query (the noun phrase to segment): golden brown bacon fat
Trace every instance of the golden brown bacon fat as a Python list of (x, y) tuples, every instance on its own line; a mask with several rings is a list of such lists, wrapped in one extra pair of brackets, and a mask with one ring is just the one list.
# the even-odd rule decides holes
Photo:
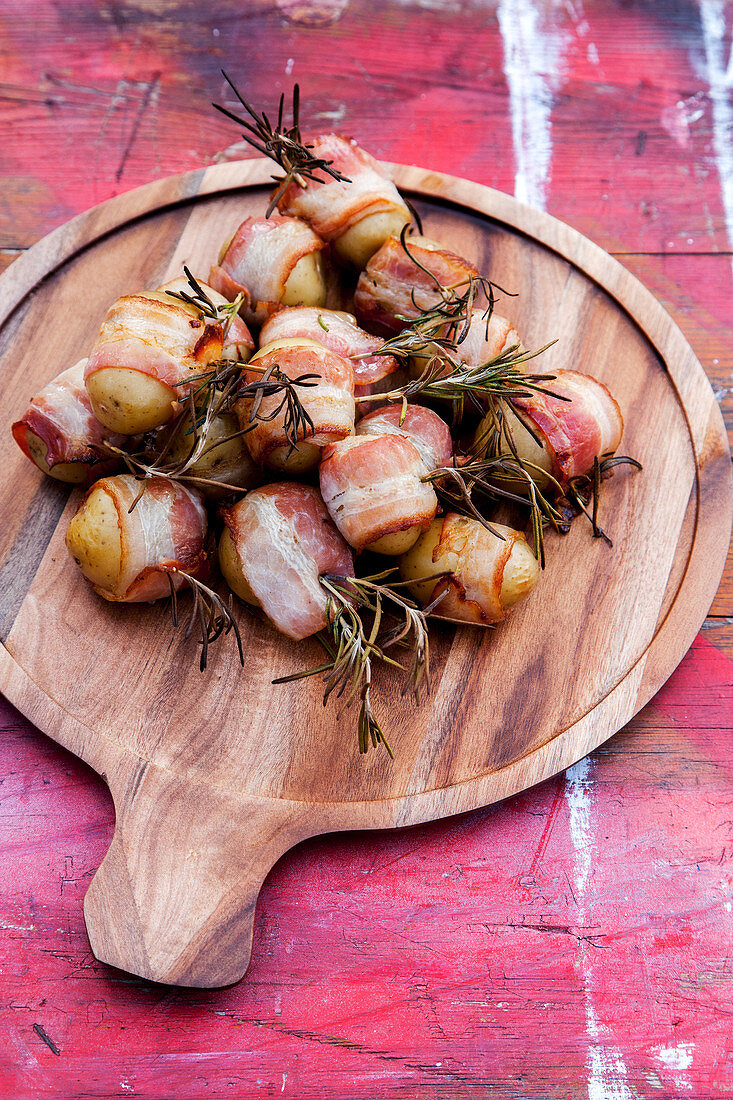
[(227, 565), (220, 546), (220, 558), (225, 576), (238, 595), (242, 595), (242, 580), (248, 589), (244, 597), (249, 602), (258, 603), (279, 631), (298, 641), (326, 627), (327, 594), (318, 579), (325, 574), (349, 577), (354, 575), (352, 553), (331, 521), (318, 491), (312, 487), (292, 482), (269, 484), (251, 492), (236, 504), (221, 512), (226, 528), (222, 541), (229, 540), (237, 560)]
[(120, 448), (127, 437), (109, 431), (95, 418), (84, 383), (85, 358), (57, 376), (32, 398), (30, 405), (22, 417), (12, 425), (13, 436), (24, 453), (44, 472), (59, 480), (69, 483), (83, 483), (91, 476), (100, 476), (116, 467), (118, 459), (111, 457), (102, 444), (105, 440)]
[(426, 237), (416, 235), (406, 239), (405, 246), (396, 236), (389, 237), (372, 257), (359, 278), (354, 300), (357, 317), (366, 327), (388, 332), (400, 332), (407, 323), (400, 318), (414, 318), (424, 311), (436, 305), (441, 299), (436, 283), (443, 287), (460, 287), (468, 284), (469, 279), (478, 277), (478, 271), (475, 265)]
[[(287, 301), (317, 305), (325, 303), (326, 288), (319, 254), (326, 244), (302, 219), (274, 214), (269, 218), (246, 218), (222, 250), (217, 264), (211, 267), (210, 284), (228, 299), (233, 300), (240, 292), (245, 295), (244, 315), (250, 322), (261, 324)], [(302, 279), (291, 280), (297, 268)], [(294, 296), (288, 300), (289, 287)], [(300, 263), (310, 257), (309, 264)]]
[[(200, 496), (196, 491), (163, 478), (149, 478), (141, 495), (142, 483), (128, 474), (101, 479), (94, 484), (83, 499), (67, 530), (66, 543), (70, 553), (96, 593), (111, 602), (148, 602), (170, 595), (170, 579), (177, 589), (184, 583), (178, 572), (184, 572), (200, 579), (208, 572), (205, 545), (207, 517)], [(140, 497), (132, 512), (129, 507)]]

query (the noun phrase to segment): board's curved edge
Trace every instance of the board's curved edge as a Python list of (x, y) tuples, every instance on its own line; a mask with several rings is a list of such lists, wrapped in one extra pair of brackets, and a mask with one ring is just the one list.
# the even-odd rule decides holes
[[(448, 201), (511, 227), (553, 251), (604, 288), (639, 327), (665, 363), (673, 380), (694, 403), (691, 436), (695, 451), (700, 498), (697, 535), (703, 526), (713, 542), (694, 539), (687, 569), (689, 575), (694, 560), (700, 582), (680, 601), (680, 592), (642, 659), (594, 710), (534, 752), (531, 780), (522, 787), (540, 782), (573, 764), (606, 740), (633, 717), (674, 671), (695, 637), (715, 593), (724, 566), (733, 520), (733, 481), (724, 424), (707, 377), (679, 327), (648, 290), (614, 258), (570, 226), (485, 185), (417, 167), (393, 166), (398, 183), (412, 191)], [(107, 201), (58, 228), (18, 258), (0, 278), (0, 297), (8, 294), (7, 304), (0, 307), (0, 325), (37, 283), (82, 249), (121, 226), (160, 209), (229, 190), (267, 184), (272, 168), (267, 160), (254, 159), (226, 163), (156, 181)], [(517, 792), (512, 773), (520, 768), (527, 779), (526, 756), (502, 769), (440, 788), (372, 802), (323, 803), (328, 822), (321, 831), (414, 824), (437, 816), (429, 802), (440, 792), (442, 817), (490, 804)], [(0, 646), (0, 690), (36, 724), (99, 771), (99, 752), (91, 748), (83, 726), (40, 690), (6, 650)], [(451, 186), (468, 187), (473, 205), (450, 198)], [(615, 267), (616, 286), (603, 282), (596, 265)], [(582, 750), (566, 751), (570, 734), (581, 734)], [(109, 738), (105, 743), (133, 761), (135, 755)], [(301, 806), (296, 800), (276, 799), (280, 805)], [(368, 809), (369, 823), (359, 824), (359, 814)], [(642, 318), (632, 295), (642, 298)], [(669, 649), (663, 649), (674, 629), (675, 635)], [(488, 785), (496, 789), (487, 803)], [(375, 814), (375, 806), (384, 806), (384, 814)], [(691, 603), (698, 610), (690, 617)]]

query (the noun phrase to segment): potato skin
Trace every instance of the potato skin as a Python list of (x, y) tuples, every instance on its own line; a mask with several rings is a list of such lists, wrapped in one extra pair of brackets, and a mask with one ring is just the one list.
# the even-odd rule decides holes
[(334, 250), (341, 259), (359, 268), (364, 268), (373, 254), (377, 251), (388, 237), (393, 236), (399, 238), (403, 226), (409, 222), (410, 216), (408, 212), (397, 210), (372, 213), (358, 221), (334, 241)]
[(56, 463), (53, 467), (49, 467), (46, 457), (48, 446), (34, 433), (26, 428), (25, 439), (33, 461), (38, 468), (45, 474), (64, 483), (71, 484), (82, 484), (89, 480), (91, 466), (87, 463), (74, 462), (64, 463)]
[[(461, 553), (448, 550), (442, 553), (437, 564), (433, 561), (433, 554), (441, 539), (443, 524), (443, 519), (436, 519), (400, 561), (401, 576), (408, 584), (409, 591), (423, 607), (430, 602), (439, 583), (438, 579), (424, 581), (419, 578), (429, 577), (441, 572), (451, 572), (461, 586), (467, 579)], [(506, 613), (530, 594), (538, 580), (540, 569), (531, 549), (522, 535), (517, 539), (518, 532), (502, 524), (492, 524), (504, 537), (515, 537), (510, 554), (503, 570), (499, 595), (502, 613)], [(495, 569), (494, 551), (501, 540), (494, 538), (486, 531), (485, 543), (486, 547), (485, 562), (486, 576), (492, 576)], [(484, 623), (477, 623), (475, 618), (467, 615), (465, 621), (478, 625), (488, 625), (501, 619), (490, 615)], [(441, 614), (438, 607), (436, 614)]]
[(311, 252), (300, 258), (295, 265), (286, 282), (281, 300), (282, 304), (288, 306), (303, 305), (307, 306), (322, 307), (326, 304), (327, 289), (321, 252)]
[[(231, 491), (225, 486), (234, 486), (244, 489), (253, 488), (262, 481), (262, 474), (252, 459), (242, 436), (232, 439), (228, 438), (240, 430), (238, 421), (233, 413), (225, 412), (213, 419), (208, 431), (205, 451), (197, 461), (187, 469), (187, 475), (224, 483), (220, 489), (213, 485), (197, 485), (207, 498), (217, 499)], [(184, 461), (190, 452), (193, 437), (187, 433), (191, 418), (186, 419), (177, 431), (169, 453), (172, 461)]]
[[(551, 483), (550, 476), (553, 472), (553, 458), (548, 446), (537, 429), (534, 429), (542, 442), (538, 441), (512, 409), (506, 409), (505, 413), (506, 421), (520, 462), (528, 464), (530, 474), (540, 490), (546, 489)], [(488, 416), (480, 421), (475, 432), (473, 450), (480, 457), (486, 454), (485, 440), (492, 423)], [(513, 492), (526, 493), (527, 480), (519, 476), (515, 477), (508, 475), (500, 479), (492, 474), (492, 480), (498, 481)], [(508, 442), (502, 440), (507, 457), (512, 457)]]
[(364, 549), (387, 556), (399, 556), (407, 552), (415, 543), (424, 529), (422, 526), (415, 526), (404, 530), (394, 532), (384, 535), (371, 544), (366, 545)]
[(251, 588), (244, 574), (235, 543), (229, 528), (225, 526), (219, 541), (218, 552), (219, 563), (223, 577), (230, 588), (240, 599), (252, 606), (261, 607), (260, 603)]
[(153, 377), (138, 370), (127, 368), (107, 367), (94, 372), (86, 381), (86, 386), (95, 416), (106, 428), (124, 435), (136, 435), (160, 426), (168, 422), (174, 414), (174, 403), (179, 398), (175, 390)]
[(66, 545), (74, 560), (85, 578), (94, 585), (111, 592), (115, 590), (121, 572), (122, 547), (118, 513), (112, 498), (101, 485), (93, 487), (70, 522), (66, 535)]

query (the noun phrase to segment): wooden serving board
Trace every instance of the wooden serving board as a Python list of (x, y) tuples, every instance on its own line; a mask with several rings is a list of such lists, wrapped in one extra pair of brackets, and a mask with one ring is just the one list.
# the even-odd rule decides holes
[(95, 767), (111, 788), (117, 817), (113, 842), (84, 899), (91, 949), (99, 959), (150, 979), (197, 987), (220, 987), (241, 978), (249, 962), (255, 904), (262, 881), (280, 854), (305, 837), (333, 830), (407, 825), (487, 805), (528, 787), (576, 762), (626, 723), (664, 683), (690, 645), (716, 592), (728, 544), (732, 505), (730, 459), (720, 412), (702, 369), (675, 324), (647, 291), (613, 259), (569, 227), (484, 186), (415, 168), (395, 167), (396, 180), (422, 212), (426, 233), (476, 261), (481, 271), (519, 295), (502, 303), (530, 347), (559, 341), (542, 359), (543, 370), (568, 365), (609, 383), (627, 420), (622, 450), (644, 463), (640, 475), (622, 469), (604, 486), (602, 524), (614, 540), (612, 550), (578, 520), (568, 537), (548, 536), (548, 566), (532, 599), (496, 632), (435, 625), (432, 695), (418, 707), (400, 695), (400, 684), (382, 670), (375, 696), (397, 756), (357, 754), (354, 715), (323, 708), (317, 680), (272, 687), (271, 680), (320, 660), (316, 643), (295, 644), (241, 610), (245, 671), (227, 644), (215, 647), (206, 673), (198, 672), (196, 641), (173, 629), (165, 605), (117, 607), (98, 600), (81, 580), (62, 543), (79, 495), (42, 477), (11, 441), (10, 426), (44, 382), (86, 354), (113, 299), (177, 275), (185, 261), (204, 279), (220, 245), (246, 214), (263, 213), (271, 164), (246, 160), (161, 181), (113, 200), (61, 227), (20, 258), (0, 280), (0, 368), (4, 392), (0, 452), (7, 474), (0, 488), (0, 688), (37, 726)]

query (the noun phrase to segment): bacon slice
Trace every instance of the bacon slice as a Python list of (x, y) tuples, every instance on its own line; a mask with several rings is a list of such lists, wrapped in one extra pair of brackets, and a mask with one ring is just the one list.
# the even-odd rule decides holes
[(565, 485), (571, 478), (588, 472), (593, 466), (595, 458), (617, 450), (623, 431), (623, 418), (618, 404), (606, 386), (592, 377), (572, 370), (559, 369), (553, 372), (557, 377), (547, 381), (548, 388), (565, 400), (537, 392), (515, 400), (516, 406), (544, 441), (553, 461), (553, 475)]
[(353, 558), (350, 550), (332, 523), (318, 491), (310, 486), (289, 482), (269, 484), (251, 492), (231, 508), (222, 510), (222, 516), (231, 533), (244, 575), (266, 614), (281, 632), (298, 641), (326, 627), (327, 596), (318, 579), (326, 573), (349, 577), (354, 575)]
[(453, 444), (449, 428), (437, 413), (423, 406), (408, 404), (402, 421), (403, 409), (401, 405), (395, 405), (379, 409), (364, 416), (359, 422), (356, 428), (356, 436), (398, 435), (410, 441), (418, 452), (423, 462), (425, 473), (449, 465), (452, 456)]
[(245, 315), (249, 321), (260, 324), (270, 315), (279, 309), (287, 281), (298, 261), (307, 255), (325, 248), (325, 243), (302, 218), (273, 215), (269, 218), (248, 218), (240, 225), (220, 256), (218, 264), (212, 266), (209, 278), (212, 286), (231, 301), (241, 292), (246, 296)]
[(400, 318), (415, 318), (441, 301), (435, 282), (445, 287), (466, 284), (471, 277), (479, 277), (475, 265), (424, 237), (414, 236), (407, 238), (405, 249), (399, 239), (390, 236), (372, 257), (358, 280), (354, 301), (358, 318), (369, 328), (376, 327), (378, 331), (400, 332), (407, 323)]
[(182, 570), (198, 578), (205, 576), (208, 570), (205, 543), (207, 528), (207, 515), (200, 496), (196, 491), (163, 478), (150, 478), (145, 485), (145, 491), (131, 513), (129, 509), (140, 493), (142, 484), (131, 475), (126, 474), (99, 480), (86, 494), (102, 490), (110, 497), (117, 513), (121, 545), (120, 570), (113, 589), (109, 590), (92, 584), (95, 591), (109, 601), (126, 603), (154, 601), (170, 594), (169, 576), (177, 590), (184, 582), (175, 572)]
[(28, 431), (38, 437), (46, 447), (45, 461), (50, 470), (62, 464), (77, 464), (93, 467), (94, 476), (100, 476), (118, 464), (102, 446), (103, 439), (121, 448), (128, 437), (110, 432), (95, 418), (84, 383), (84, 370), (87, 360), (83, 359), (57, 376), (32, 398), (30, 405), (23, 417), (12, 425), (13, 436), (27, 457), (34, 461), (27, 439)]
[(171, 387), (181, 396), (186, 396), (194, 383), (188, 384), (190, 377), (198, 375), (206, 364), (221, 358), (223, 346), (223, 325), (197, 316), (182, 303), (178, 304), (174, 299), (163, 300), (154, 293), (121, 297), (111, 307), (87, 362), (84, 376), (86, 381), (97, 371), (109, 368), (122, 368), (140, 371)]
[(410, 440), (392, 433), (374, 436), (356, 436), (342, 441), (325, 450), (319, 473), (322, 497), (333, 520), (349, 544), (359, 551), (386, 535), (418, 526), (426, 527), (437, 513), (438, 500), (430, 484), (420, 481), (426, 472), (423, 460)]
[[(248, 360), (256, 344), (247, 325), (238, 313), (231, 321), (224, 337), (222, 353), (222, 358)], [(166, 297), (170, 291), (192, 293), (187, 277), (181, 276), (162, 285), (154, 292), (156, 295), (165, 294), (164, 301), (173, 300)], [(215, 306), (226, 305), (229, 299), (213, 287), (199, 279), (199, 284)], [(180, 303), (191, 315), (198, 316), (199, 312), (195, 307)], [(231, 298), (237, 297), (236, 292)]]
[(450, 570), (450, 574), (436, 582), (431, 599), (441, 598), (433, 613), (438, 616), (485, 625), (501, 622), (508, 614), (500, 598), (505, 569), (516, 541), (526, 541), (523, 534), (502, 526), (503, 542), (476, 520), (450, 512), (443, 519), (439, 541), (432, 554), (435, 571)]
[(286, 337), (303, 337), (319, 343), (340, 356), (351, 360), (354, 372), (355, 397), (359, 397), (385, 391), (394, 381), (391, 377), (400, 367), (394, 356), (380, 356), (375, 354), (383, 342), (380, 338), (367, 333), (357, 325), (355, 317), (347, 312), (323, 309), (316, 307), (295, 307), (284, 309), (274, 315), (264, 324), (260, 334), (261, 345)]
[[(258, 371), (244, 369), (245, 382), (257, 381), (263, 372), (275, 365), (292, 380), (306, 374), (321, 376), (316, 385), (298, 387), (296, 391), (301, 403), (313, 422), (313, 431), (305, 435), (300, 430), (298, 439), (322, 448), (353, 433), (355, 415), (353, 370), (350, 361), (315, 343), (309, 342), (263, 352), (256, 359)], [(286, 409), (277, 410), (284, 400), (281, 392), (263, 398), (259, 406), (254, 428), (243, 437), (255, 462), (264, 463), (275, 449), (289, 445), (285, 429)], [(242, 398), (235, 404), (234, 408), (243, 429), (251, 426), (252, 398)]]
[(511, 321), (493, 311), (487, 320), (482, 310), (473, 310), (466, 338), (457, 345), (456, 354), (460, 361), (471, 367), (477, 367), (498, 356), (514, 346), (521, 347), (522, 341)]
[(305, 219), (320, 237), (327, 241), (335, 240), (367, 215), (395, 211), (403, 212), (407, 223), (410, 214), (396, 187), (380, 164), (353, 140), (334, 133), (319, 135), (309, 143), (315, 156), (332, 162), (334, 167), (352, 182), (337, 182), (323, 172), (324, 182), (308, 181), (304, 189), (294, 182), (287, 189), (277, 205), (280, 212)]

